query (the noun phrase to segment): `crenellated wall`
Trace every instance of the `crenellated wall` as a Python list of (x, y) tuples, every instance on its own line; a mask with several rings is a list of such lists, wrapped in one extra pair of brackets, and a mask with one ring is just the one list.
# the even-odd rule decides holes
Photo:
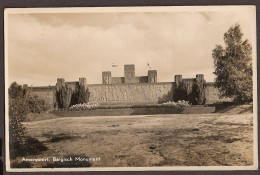
[(74, 92), (79, 86), (79, 82), (66, 82), (66, 83), (70, 89), (71, 88)]
[(148, 76), (139, 76), (134, 78), (134, 83), (147, 83), (148, 81)]
[[(173, 101), (174, 91), (176, 87), (176, 82), (163, 82), (159, 83), (143, 83), (121, 84), (86, 84), (86, 89), (87, 87), (90, 94), (89, 103), (110, 104), (120, 104), (118, 103), (135, 104), (162, 103), (164, 102)], [(32, 96), (35, 95), (45, 100), (49, 107), (54, 107), (56, 102), (56, 86), (51, 86), (49, 87), (32, 87), (28, 88), (29, 90), (27, 94)], [(217, 102), (228, 101), (233, 101), (229, 98), (220, 98), (218, 89), (214, 87), (214, 83), (206, 83), (205, 94), (206, 104), (212, 104)], [(79, 87), (79, 82), (65, 82), (68, 86), (70, 88), (74, 91)], [(183, 83), (191, 83), (190, 79), (186, 81), (184, 79)]]
[(124, 82), (124, 77), (111, 77), (111, 84), (123, 84)]
[[(179, 92), (179, 94), (183, 94), (175, 88), (182, 87), (180, 86), (185, 85), (187, 92), (186, 97), (192, 92), (192, 87), (195, 80), (206, 84), (205, 85), (205, 98), (206, 104), (212, 104), (217, 102), (230, 101), (233, 99), (225, 98), (220, 98), (220, 94), (217, 88), (215, 88), (214, 83), (205, 83), (206, 82), (203, 74), (199, 74), (194, 78), (183, 79), (181, 75), (175, 75), (175, 82), (157, 82), (157, 70), (148, 70), (148, 76), (135, 76), (135, 65), (124, 65), (124, 77), (112, 77), (111, 73), (110, 71), (102, 72), (102, 84), (87, 84), (86, 78), (79, 78), (79, 81), (71, 82), (66, 82), (64, 78), (58, 78), (57, 81), (56, 86), (42, 87), (29, 87), (30, 91), (28, 91), (28, 95), (36, 95), (45, 100), (48, 105), (53, 107), (57, 104), (56, 91), (59, 92), (62, 88), (62, 87), (66, 86), (73, 91), (74, 96), (70, 97), (73, 104), (79, 102), (75, 100), (76, 99), (79, 88), (84, 86), (84, 88), (89, 96), (89, 103), (110, 104), (120, 104), (124, 103), (129, 104), (136, 104), (161, 103), (176, 100), (178, 100), (175, 93)], [(27, 88), (27, 85), (23, 86)], [(179, 99), (185, 99), (184, 97)]]

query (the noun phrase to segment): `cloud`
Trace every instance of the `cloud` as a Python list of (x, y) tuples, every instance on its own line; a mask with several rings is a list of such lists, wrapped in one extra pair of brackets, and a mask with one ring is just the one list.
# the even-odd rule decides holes
[[(194, 77), (198, 73), (203, 73), (209, 82), (214, 79), (212, 72), (214, 71), (211, 53), (216, 44), (223, 44), (223, 35), (230, 26), (236, 23), (240, 23), (246, 38), (252, 39), (252, 21), (248, 20), (246, 14), (239, 14), (212, 12), (194, 13), (196, 12), (166, 12), (162, 13), (113, 13), (99, 14), (95, 13), (87, 14), (45, 14), (9, 15), (8, 20), (8, 36), (9, 76), (10, 82), (15, 81), (35, 85), (44, 85), (55, 84), (57, 78), (62, 77), (69, 81), (76, 81), (80, 77), (87, 77), (88, 83), (101, 83), (101, 71), (112, 70), (113, 76), (123, 76), (123, 64), (136, 64), (136, 75), (147, 75), (147, 62), (151, 63), (153, 69), (158, 69), (158, 81), (173, 81), (174, 74), (181, 74), (185, 77), (189, 76)], [(111, 63), (119, 64), (118, 68), (112, 68)]]

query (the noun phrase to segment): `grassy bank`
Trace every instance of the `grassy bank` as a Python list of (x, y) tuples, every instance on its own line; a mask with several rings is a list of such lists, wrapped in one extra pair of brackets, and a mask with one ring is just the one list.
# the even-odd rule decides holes
[(56, 116), (64, 117), (85, 116), (116, 116), (137, 115), (144, 115), (165, 114), (201, 114), (212, 113), (215, 111), (215, 107), (197, 106), (179, 106), (155, 105), (151, 105), (147, 106), (143, 106), (119, 107), (100, 107), (96, 109), (87, 110), (75, 111), (59, 110), (51, 111), (50, 113)]

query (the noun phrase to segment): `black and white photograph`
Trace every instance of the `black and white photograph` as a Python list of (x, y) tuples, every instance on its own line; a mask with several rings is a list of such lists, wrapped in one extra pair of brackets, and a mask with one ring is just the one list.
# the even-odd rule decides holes
[(33, 8), (6, 8), (4, 14), (5, 66), (5, 127), (6, 171), (11, 172), (64, 171), (112, 171), (189, 170), (258, 170), (257, 117), (256, 20), (256, 6), (239, 5), (241, 6), (197, 6), (135, 7)]

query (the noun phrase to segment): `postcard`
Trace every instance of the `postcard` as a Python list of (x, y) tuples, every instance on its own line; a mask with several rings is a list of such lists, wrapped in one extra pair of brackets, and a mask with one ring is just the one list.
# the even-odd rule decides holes
[(6, 8), (4, 14), (5, 58), (6, 162), (7, 172), (80, 171), (115, 171), (226, 170), (258, 170), (257, 117), (256, 15), (256, 6), (241, 6), (198, 6), (132, 7), (38, 8)]

